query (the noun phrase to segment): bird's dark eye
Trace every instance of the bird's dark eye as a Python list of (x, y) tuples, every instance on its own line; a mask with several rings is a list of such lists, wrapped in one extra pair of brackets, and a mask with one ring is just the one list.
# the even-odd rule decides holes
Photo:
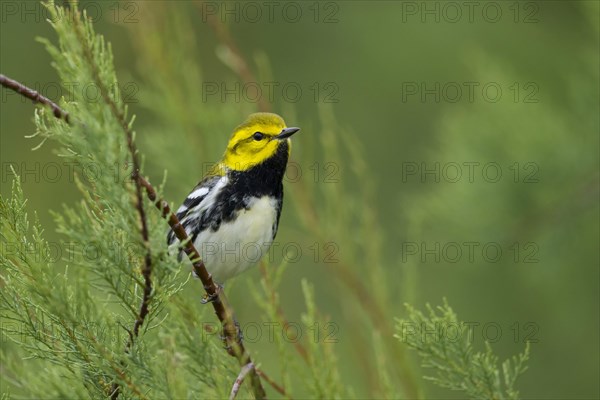
[(264, 137), (263, 133), (259, 132), (255, 132), (253, 135), (254, 140), (259, 141), (263, 139)]

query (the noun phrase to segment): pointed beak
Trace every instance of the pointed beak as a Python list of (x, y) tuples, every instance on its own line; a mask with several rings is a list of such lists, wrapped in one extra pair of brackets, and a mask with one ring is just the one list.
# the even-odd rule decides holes
[(282, 132), (273, 138), (275, 138), (280, 140), (288, 138), (300, 130), (300, 128), (294, 127), (288, 127), (290, 128), (285, 128), (281, 131)]

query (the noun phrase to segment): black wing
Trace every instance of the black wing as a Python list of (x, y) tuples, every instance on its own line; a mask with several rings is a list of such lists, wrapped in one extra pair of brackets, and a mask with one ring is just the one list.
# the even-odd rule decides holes
[[(186, 228), (190, 221), (186, 220), (191, 211), (193, 211), (200, 206), (202, 202), (213, 189), (216, 184), (223, 177), (219, 176), (208, 176), (197, 184), (184, 201), (177, 211), (176, 215), (181, 224)], [(170, 245), (174, 243), (177, 239), (173, 231), (170, 229), (167, 235), (167, 243)]]

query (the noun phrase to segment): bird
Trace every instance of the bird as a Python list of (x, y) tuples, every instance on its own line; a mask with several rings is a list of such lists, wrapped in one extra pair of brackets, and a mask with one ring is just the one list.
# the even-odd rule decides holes
[[(283, 203), (283, 180), (291, 149), (291, 137), (301, 129), (296, 127), (287, 127), (282, 117), (275, 113), (251, 113), (244, 122), (234, 129), (221, 160), (213, 166), (187, 196), (176, 212), (177, 217), (201, 256), (207, 270), (221, 290), (227, 280), (245, 271), (257, 263), (268, 251), (277, 234)], [(172, 229), (168, 231), (167, 244), (178, 249), (179, 261), (182, 256), (181, 246)], [(205, 303), (213, 300), (205, 296), (201, 302)]]

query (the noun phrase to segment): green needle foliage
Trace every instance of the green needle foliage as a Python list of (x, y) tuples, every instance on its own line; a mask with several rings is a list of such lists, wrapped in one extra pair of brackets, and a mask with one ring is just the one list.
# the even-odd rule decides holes
[[(83, 91), (74, 89), (70, 102), (62, 102), (61, 106), (72, 116), (70, 125), (54, 117), (47, 109), (37, 109), (35, 120), (40, 146), (48, 139), (60, 144), (56, 154), (75, 168), (81, 201), (54, 214), (57, 228), (63, 239), (60, 243), (48, 243), (39, 224), (28, 219), (23, 195), (16, 176), (11, 199), (2, 199), (2, 239), (1, 270), (2, 300), (0, 304), (3, 335), (17, 345), (8, 347), (2, 358), (14, 391), (30, 397), (95, 398), (106, 397), (119, 385), (123, 398), (134, 397), (138, 398), (184, 396), (199, 390), (215, 398), (225, 395), (228, 384), (220, 381), (231, 374), (229, 359), (220, 364), (205, 362), (221, 351), (215, 343), (202, 340), (200, 327), (191, 319), (177, 319), (162, 329), (162, 324), (170, 314), (190, 313), (186, 303), (175, 299), (186, 281), (178, 273), (180, 264), (160, 250), (150, 251), (152, 290), (148, 300), (150, 310), (137, 334), (133, 323), (141, 317), (140, 306), (144, 297), (145, 282), (141, 272), (145, 254), (152, 249), (164, 249), (166, 225), (148, 201), (136, 205), (126, 133), (133, 123), (120, 96), (110, 47), (100, 35), (96, 35), (85, 15), (48, 3), (52, 24), (58, 36), (58, 46), (42, 39), (54, 61), (54, 66), (63, 82), (92, 83), (102, 92), (102, 101), (90, 102), (85, 99)], [(174, 375), (174, 367), (188, 357), (173, 349), (172, 343), (189, 343), (191, 360), (218, 373), (213, 376), (205, 372), (194, 374), (193, 367)], [(23, 357), (36, 359), (52, 371), (45, 379), (37, 379), (32, 369), (10, 362)], [(146, 241), (140, 233), (140, 208), (144, 209), (150, 231)], [(61, 260), (52, 259), (55, 247), (61, 250)], [(161, 383), (149, 395), (148, 382)], [(195, 310), (200, 321), (204, 310)], [(186, 380), (186, 389), (181, 389), (180, 380)], [(52, 374), (63, 378), (52, 379)]]
[[(53, 214), (60, 242), (50, 242), (42, 225), (27, 212), (27, 201), (15, 172), (11, 197), (0, 197), (0, 305), (2, 398), (108, 398), (118, 389), (119, 398), (227, 398), (241, 368), (221, 347), (217, 320), (208, 306), (200, 307), (201, 284), (189, 278), (189, 264), (167, 254), (165, 239), (167, 225), (145, 196), (140, 203), (132, 178), (132, 143), (137, 143), (131, 115), (120, 91), (110, 47), (83, 13), (46, 3), (59, 42), (41, 40), (50, 54), (61, 81), (71, 83), (70, 88), (93, 84), (102, 94), (97, 101), (89, 101), (82, 90), (69, 90), (69, 101), (58, 102), (69, 115), (70, 124), (56, 118), (48, 109), (38, 108), (35, 115), (37, 150), (48, 140), (55, 145), (57, 156), (74, 166), (80, 200)], [(328, 107), (319, 109), (320, 126), (305, 129), (315, 131), (294, 154), (306, 171), (301, 180), (288, 185), (291, 214), (297, 215), (302, 232), (294, 234), (309, 244), (328, 244), (325, 256), (313, 262), (320, 268), (314, 280), (302, 276), (295, 281), (297, 310), (283, 310), (285, 262), (263, 268), (260, 284), (249, 288), (259, 314), (255, 322), (289, 328), (295, 311), (305, 335), (292, 341), (277, 334), (260, 351), (247, 343), (270, 397), (296, 398), (403, 397), (415, 398), (422, 395), (415, 369), (394, 337), (389, 280), (384, 240), (374, 208), (363, 208), (374, 200), (376, 190), (359, 141), (348, 129), (341, 128)], [(131, 36), (140, 59), (140, 74), (146, 82), (141, 107), (150, 112), (140, 142), (146, 151), (149, 170), (159, 177), (167, 165), (181, 197), (189, 187), (189, 170), (200, 176), (208, 156), (221, 153), (226, 137), (212, 132), (226, 132), (249, 112), (257, 111), (250, 106), (224, 103), (216, 107), (203, 103), (198, 88), (203, 81), (194, 55), (193, 26), (186, 13), (158, 5), (147, 21), (164, 24), (159, 30), (150, 22)], [(433, 380), (444, 387), (463, 390), (472, 397), (515, 398), (514, 380), (523, 371), (528, 352), (504, 363), (500, 373), (490, 349), (476, 354), (469, 342), (419, 341), (418, 329), (406, 343), (417, 350), (438, 374)], [(301, 161), (324, 159), (338, 169), (346, 156), (352, 159), (342, 178), (321, 186), (305, 173), (310, 167)], [(408, 322), (431, 330), (438, 323), (459, 323), (447, 304), (439, 317), (431, 309), (428, 318), (410, 308)], [(318, 286), (321, 282), (335, 282), (330, 291), (339, 302), (336, 313), (347, 318), (344, 326), (319, 307)], [(241, 304), (247, 295), (242, 288), (231, 294), (233, 305)], [(243, 384), (238, 398), (253, 397), (248, 384)], [(177, 79), (182, 67), (188, 72), (184, 89)], [(327, 155), (309, 154), (312, 145)], [(163, 197), (166, 176), (157, 191)], [(358, 192), (349, 182), (363, 182)], [(148, 315), (141, 312), (143, 303), (148, 304)], [(285, 110), (292, 121), (295, 110)], [(56, 257), (56, 247), (66, 250)]]
[(395, 337), (418, 352), (424, 367), (435, 371), (435, 376), (426, 376), (425, 378), (442, 387), (463, 392), (471, 398), (504, 399), (518, 399), (519, 392), (514, 387), (517, 377), (527, 369), (526, 364), (529, 357), (529, 342), (524, 352), (503, 362), (500, 369), (498, 362), (498, 358), (492, 351), (490, 344), (486, 342), (484, 351), (480, 352), (474, 349), (472, 332), (466, 324), (460, 321), (447, 302), (435, 309), (427, 304), (427, 315), (408, 305), (408, 318), (397, 320)]

